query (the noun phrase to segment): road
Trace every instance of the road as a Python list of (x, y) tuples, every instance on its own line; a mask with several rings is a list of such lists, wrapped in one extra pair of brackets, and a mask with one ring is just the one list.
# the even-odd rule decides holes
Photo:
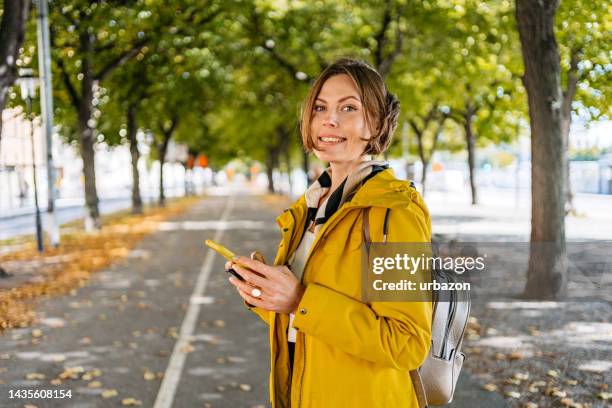
[[(288, 203), (256, 196), (206, 197), (187, 213), (163, 224), (162, 230), (147, 237), (133, 250), (127, 260), (94, 275), (91, 281), (73, 295), (39, 301), (37, 309), (44, 312), (39, 323), (32, 327), (8, 331), (0, 336), (0, 406), (10, 408), (32, 404), (39, 408), (52, 407), (88, 408), (93, 407), (115, 407), (138, 402), (144, 407), (228, 407), (268, 407), (268, 387), (269, 355), (267, 325), (243, 306), (223, 270), (223, 259), (202, 246), (203, 238), (214, 238), (243, 255), (257, 248), (271, 260), (280, 236), (273, 219)], [(453, 408), (482, 406), (505, 407), (503, 400), (496, 394), (484, 392), (468, 372), (463, 372)], [(10, 390), (71, 390), (71, 399), (10, 399)]]

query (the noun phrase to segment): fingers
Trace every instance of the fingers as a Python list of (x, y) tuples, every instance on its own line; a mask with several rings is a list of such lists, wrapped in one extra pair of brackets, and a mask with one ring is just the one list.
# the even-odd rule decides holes
[[(230, 278), (230, 282), (235, 285), (238, 292), (241, 297), (248, 303), (254, 306), (266, 309), (266, 305), (265, 301), (260, 298), (255, 297), (250, 294), (251, 289), (243, 290), (243, 286), (240, 286), (237, 284), (238, 280), (234, 278)], [(250, 288), (247, 284), (246, 286)]]
[(252, 290), (256, 288), (255, 286), (251, 285), (248, 283), (240, 280), (230, 275), (229, 279), (230, 283), (232, 283), (236, 288), (240, 289), (245, 292), (250, 293), (251, 293)]
[(254, 260), (256, 260), (265, 264), (267, 264), (263, 255), (258, 251), (254, 251), (250, 254), (250, 258)]
[(245, 292), (238, 288), (238, 290), (237, 288), (239, 294), (242, 298), (244, 300), (251, 305), (267, 310), (267, 306), (265, 302), (262, 299), (253, 297), (253, 296), (246, 292)]
[(240, 256), (234, 259), (233, 262), (243, 266), (244, 267), (251, 269), (256, 272), (267, 277), (273, 275), (275, 271), (267, 265), (259, 261), (250, 259), (250, 258)]
[(244, 279), (251, 284), (263, 288), (269, 286), (269, 281), (260, 275), (242, 267), (237, 264), (233, 264), (232, 268)]

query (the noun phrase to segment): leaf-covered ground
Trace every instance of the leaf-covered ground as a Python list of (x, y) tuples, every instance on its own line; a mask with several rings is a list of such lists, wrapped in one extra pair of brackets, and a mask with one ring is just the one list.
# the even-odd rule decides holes
[(159, 222), (183, 212), (197, 201), (197, 198), (183, 198), (169, 203), (166, 208), (155, 208), (147, 210), (143, 215), (134, 215), (122, 213), (104, 217), (102, 230), (92, 233), (86, 233), (76, 222), (63, 227), (62, 242), (58, 248), (48, 248), (42, 254), (37, 251), (34, 239), (30, 237), (10, 243), (16, 250), (0, 255), (0, 264), (11, 276), (0, 281), (0, 331), (10, 328), (27, 327), (36, 319), (32, 301), (38, 298), (67, 293), (86, 284), (91, 274), (125, 258), (131, 249), (145, 236), (157, 230)]
[(610, 385), (612, 377), (612, 306), (609, 302), (592, 300), (576, 302), (528, 302), (514, 301), (474, 304), (467, 332), (467, 343), (464, 348), (467, 355), (465, 368), (482, 380), (484, 390), (502, 394), (512, 407), (530, 408), (541, 407), (570, 407), (574, 408), (609, 407), (612, 400)]

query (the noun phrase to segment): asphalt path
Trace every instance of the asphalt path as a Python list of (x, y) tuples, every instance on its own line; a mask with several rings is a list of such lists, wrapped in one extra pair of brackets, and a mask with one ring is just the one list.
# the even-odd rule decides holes
[[(185, 214), (162, 224), (160, 230), (144, 239), (130, 254), (128, 259), (94, 275), (90, 282), (70, 295), (38, 301), (37, 306), (41, 319), (34, 327), (6, 331), (0, 337), (0, 407), (69, 407), (74, 408), (136, 406), (160, 408), (171, 407), (268, 407), (269, 348), (267, 325), (243, 306), (223, 269), (224, 259), (202, 246), (204, 238), (215, 238), (239, 254), (246, 254), (256, 249), (272, 260), (280, 236), (273, 219), (287, 204), (258, 197), (237, 195), (205, 198)], [(468, 373), (462, 373), (458, 392), (452, 407), (503, 407), (503, 400), (492, 393), (485, 393)], [(25, 392), (52, 390), (52, 398), (22, 398)], [(61, 391), (71, 397), (59, 398)]]

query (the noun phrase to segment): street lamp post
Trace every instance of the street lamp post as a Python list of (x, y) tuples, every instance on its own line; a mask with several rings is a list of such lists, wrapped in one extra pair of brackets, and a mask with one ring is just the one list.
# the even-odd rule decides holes
[(38, 79), (32, 76), (32, 69), (21, 69), (20, 72), (19, 82), (21, 90), (21, 98), (26, 101), (27, 109), (27, 114), (30, 124), (30, 135), (32, 159), (33, 177), (35, 208), (37, 247), (39, 252), (43, 252), (44, 248), (43, 242), (41, 216), (39, 207), (36, 168), (36, 162), (34, 136), (34, 120), (32, 112), (32, 101), (36, 94), (36, 87), (38, 84)]

